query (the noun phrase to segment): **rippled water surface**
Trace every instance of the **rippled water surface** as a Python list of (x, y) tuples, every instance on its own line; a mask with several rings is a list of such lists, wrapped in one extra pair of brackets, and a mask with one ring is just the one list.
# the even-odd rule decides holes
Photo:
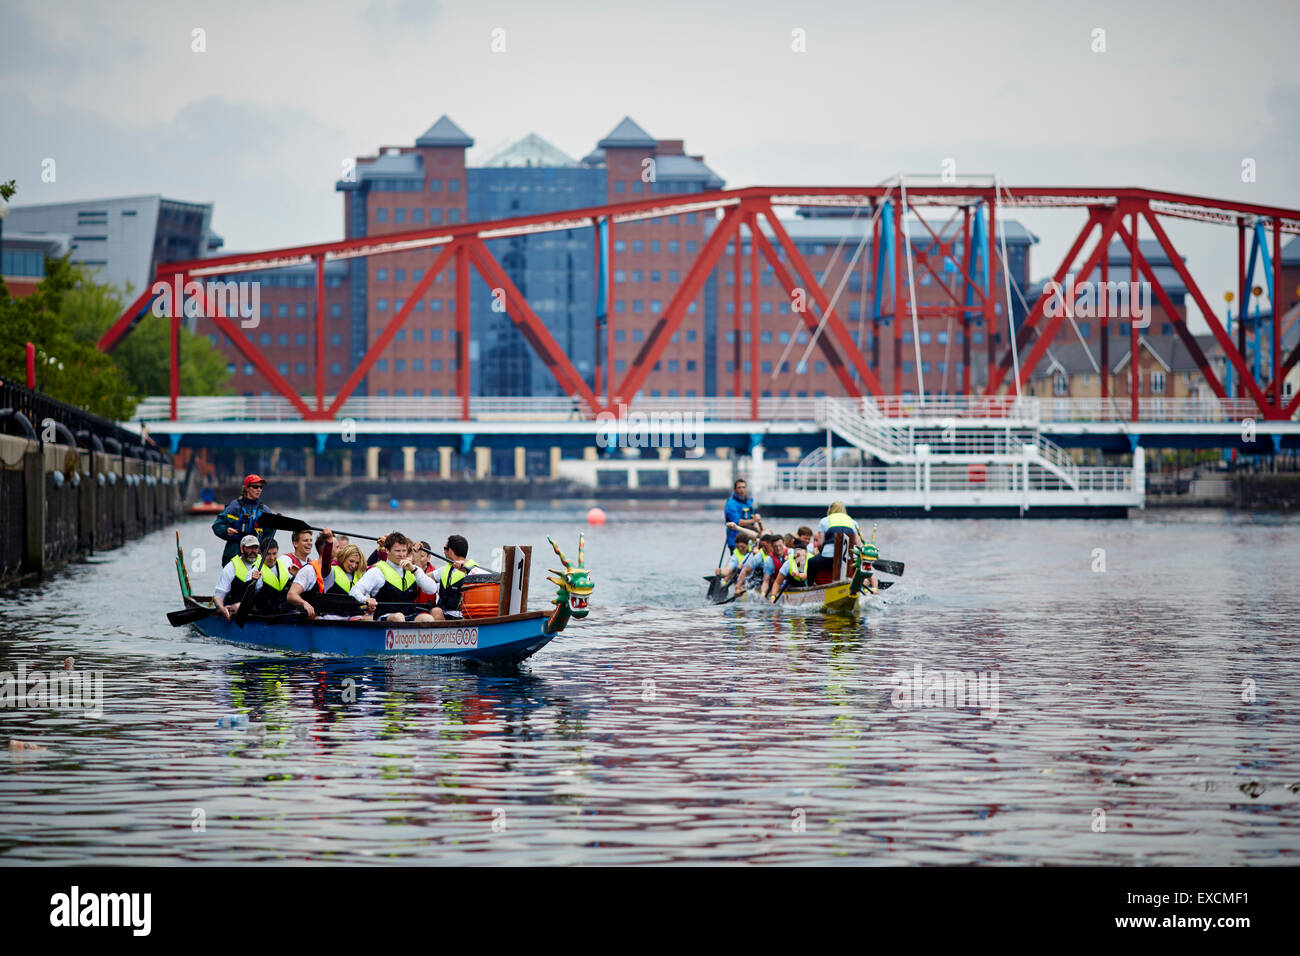
[[(104, 711), (98, 719), (70, 710), (0, 709), (0, 748), (16, 739), (45, 749), (0, 752), (0, 863), (403, 863), (590, 864), (688, 862), (943, 864), (1294, 864), (1300, 860), (1300, 523), (1198, 512), (1125, 521), (895, 521), (880, 527), (882, 556), (907, 561), (907, 574), (860, 622), (703, 603), (705, 573), (719, 553), (714, 509), (612, 511), (608, 525), (588, 530), (587, 561), (596, 583), (591, 615), (510, 674), (483, 674), (439, 661), (296, 658), (217, 643), (168, 625), (164, 612), (178, 608), (170, 530), (64, 571), (38, 587), (7, 592), (0, 610), (0, 671), (62, 665), (104, 672)], [(532, 543), (542, 558), (547, 533), (573, 548), (585, 508), (528, 509), (493, 518), (487, 511), (329, 515), (336, 526), (383, 532), (393, 525), (435, 542), (460, 530), (482, 561), (495, 543)], [(920, 672), (963, 671), (984, 676), (984, 707), (906, 697)], [(204, 521), (181, 526), (186, 549), (220, 547)], [(217, 573), (214, 550), (195, 590), (209, 593)], [(553, 592), (535, 561), (532, 603)]]

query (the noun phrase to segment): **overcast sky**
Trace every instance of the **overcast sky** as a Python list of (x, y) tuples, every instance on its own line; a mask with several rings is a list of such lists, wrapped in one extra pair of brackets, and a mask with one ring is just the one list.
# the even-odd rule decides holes
[[(0, 0), (0, 179), (18, 179), (17, 204), (148, 193), (215, 204), (214, 226), (231, 250), (259, 249), (342, 237), (342, 199), (332, 188), (345, 157), (372, 154), (378, 146), (408, 144), (445, 112), (478, 142), (470, 161), (531, 131), (580, 158), (626, 114), (658, 138), (681, 138), (732, 186), (775, 184), (870, 184), (903, 171), (936, 175), (947, 157), (960, 173), (996, 173), (1007, 185), (1139, 186), (1300, 207), (1300, 82), (1297, 77), (1300, 4), (1289, 2), (980, 2), (872, 3), (859, 0), (649, 0), (645, 2), (345, 0), (183, 2)], [(1215, 305), (1232, 282), (1235, 232), (1224, 227), (1176, 222), (1168, 228)], [(1084, 218), (1075, 212), (1016, 213), (1044, 239), (1031, 259), (1035, 277), (1051, 271)], [(53, 157), (58, 180), (42, 183), (41, 162)], [(1257, 163), (1257, 182), (1241, 182), (1246, 157)], [(192, 52), (194, 28), (205, 30), (206, 53)], [(806, 53), (791, 51), (795, 29), (806, 31)], [(1092, 52), (1096, 28), (1105, 30), (1105, 53)], [(495, 29), (504, 30), (505, 53), (491, 51)]]

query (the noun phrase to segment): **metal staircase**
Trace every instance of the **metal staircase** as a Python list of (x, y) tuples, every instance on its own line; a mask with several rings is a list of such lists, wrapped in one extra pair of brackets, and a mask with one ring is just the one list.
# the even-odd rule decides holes
[(933, 416), (912, 421), (886, 417), (870, 398), (861, 401), (825, 399), (817, 407), (818, 423), (868, 455), (887, 465), (958, 465), (1023, 464), (1051, 473), (1070, 489), (1079, 489), (1079, 467), (1062, 448), (1041, 434), (1036, 426), (1014, 427), (1005, 419), (1003, 424), (984, 425), (962, 424), (958, 418), (944, 418), (936, 429)]

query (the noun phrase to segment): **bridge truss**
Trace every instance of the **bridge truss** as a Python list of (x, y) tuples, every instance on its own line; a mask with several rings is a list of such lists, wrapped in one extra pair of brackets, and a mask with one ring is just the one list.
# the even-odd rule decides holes
[[(1019, 187), (899, 181), (868, 187), (760, 187), (669, 195), (587, 208), (162, 264), (153, 285), (132, 302), (98, 344), (111, 351), (152, 308), (159, 289), (295, 265), (314, 264), (316, 291), (315, 395), (309, 405), (228, 315), (218, 314), (201, 285), (191, 286), (199, 307), (306, 421), (333, 419), (409, 318), (415, 303), (446, 268), (455, 268), (456, 388), (463, 418), (469, 418), (470, 268), (503, 294), (504, 310), (562, 387), (592, 415), (634, 400), (713, 270), (727, 267), (728, 248), (734, 273), (734, 393), (743, 392), (744, 295), (750, 295), (750, 416), (759, 418), (759, 256), (795, 302), (808, 303), (796, 311), (848, 396), (884, 395), (879, 373), (880, 321), (890, 315), (894, 391), (901, 389), (905, 318), (918, 314), (908, 292), (916, 271), (957, 270), (961, 295), (950, 292), (951, 305), (923, 307), (924, 317), (947, 316), (963, 323), (963, 394), (971, 394), (971, 320), (981, 318), (986, 331), (988, 376), (984, 394), (1019, 393), (1069, 316), (1048, 314), (1045, 289), (999, 356), (994, 334), (1011, 321), (1010, 310), (999, 310), (998, 216), (1009, 208), (1075, 208), (1087, 217), (1052, 277), (1060, 285), (1070, 273), (1085, 279), (1097, 269), (1107, 279), (1109, 244), (1117, 237), (1130, 249), (1130, 281), (1146, 280), (1215, 397), (1232, 399), (1137, 244), (1142, 223), (1159, 244), (1227, 359), (1237, 399), (1248, 399), (1263, 420), (1289, 420), (1300, 404), (1300, 393), (1284, 404), (1282, 381), (1300, 358), (1300, 345), (1281, 356), (1281, 313), (1276, 292), (1283, 234), (1300, 234), (1300, 210), (1134, 188)], [(581, 375), (488, 247), (490, 239), (581, 228), (596, 230), (598, 293), (606, 320), (605, 349), (590, 383)], [(693, 212), (718, 219), (621, 381), (614, 381), (613, 237), (622, 223)], [(430, 263), (423, 277), (328, 403), (324, 386), (324, 269), (327, 261), (427, 249)], [(838, 291), (825, 289), (775, 212), (779, 207), (839, 207), (870, 213), (874, 265), (869, 314), (876, 326), (871, 359), (855, 342), (837, 309)], [(1220, 321), (1163, 226), (1171, 217), (1237, 228), (1239, 303), (1247, 302), (1261, 236), (1272, 308), (1271, 360), (1254, 371), (1246, 359), (1246, 322), (1239, 322), (1236, 341)], [(175, 420), (180, 393), (179, 338), (182, 308), (171, 308), (171, 417)], [(946, 226), (936, 232), (919, 213), (926, 206), (953, 209), (949, 224), (960, 218), (962, 262)], [(1130, 327), (1131, 420), (1139, 420), (1138, 328)], [(917, 215), (934, 242), (914, 257), (905, 224), (909, 214)], [(1103, 317), (1101, 345), (1105, 363), (1110, 340)], [(1248, 267), (1246, 234), (1255, 236)], [(1102, 399), (1107, 399), (1108, 375), (1101, 375)], [(753, 242), (739, 241), (744, 226)]]

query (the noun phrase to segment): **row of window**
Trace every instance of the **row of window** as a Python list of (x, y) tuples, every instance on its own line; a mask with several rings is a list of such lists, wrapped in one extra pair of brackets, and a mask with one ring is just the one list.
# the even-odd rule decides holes
[[(657, 181), (651, 184), (653, 193), (692, 193), (705, 191), (705, 183), (701, 181)], [(646, 184), (639, 179), (631, 180), (632, 192), (638, 194), (644, 193)], [(614, 192), (621, 194), (627, 192), (627, 182), (617, 179), (614, 183)]]
[[(948, 370), (948, 363), (941, 361), (933, 363), (928, 361), (922, 361), (922, 374), (929, 374), (933, 371), (939, 374), (945, 374)], [(904, 361), (901, 365), (901, 371), (904, 375), (913, 373), (914, 367), (914, 363), (909, 361)], [(960, 373), (963, 369), (963, 362), (955, 362), (951, 364), (953, 373)]]
[[(426, 372), (426, 361), (421, 359), (410, 360), (409, 372)], [(434, 359), (427, 362), (427, 372), (443, 372), (443, 360)], [(293, 375), (307, 375), (308, 368), (306, 362), (298, 362), (293, 364)], [(393, 362), (393, 372), (408, 372), (408, 362), (400, 359)], [(375, 371), (386, 373), (389, 369), (389, 360), (381, 359), (375, 363)], [(343, 363), (334, 362), (329, 367), (330, 375), (343, 375)], [(275, 368), (280, 375), (290, 375), (290, 363), (279, 363)], [(251, 376), (255, 374), (255, 369), (252, 363), (245, 363), (242, 368), (242, 375)], [(227, 363), (227, 373), (234, 376), (239, 369), (236, 363)], [(455, 370), (455, 360), (446, 360), (446, 369), (449, 373)]]
[[(790, 332), (786, 331), (775, 333), (769, 330), (760, 330), (760, 344), (772, 344), (774, 340), (780, 344), (788, 344), (792, 337)], [(867, 331), (860, 342), (858, 330), (852, 329), (848, 333), (855, 344), (861, 344), (870, 345), (874, 339), (871, 332)], [(795, 342), (799, 344), (806, 344), (809, 339), (809, 333), (805, 328), (794, 333)], [(725, 336), (726, 343), (735, 345), (736, 340), (736, 330), (728, 330)], [(753, 338), (748, 330), (743, 333), (743, 344), (750, 344)], [(972, 336), (972, 341), (983, 341), (982, 333), (977, 333)], [(923, 342), (928, 342), (928, 333), (923, 333)], [(959, 332), (956, 341), (961, 341)], [(906, 341), (911, 342), (910, 337)]]
[[(425, 224), (425, 210), (419, 207), (411, 209), (397, 207), (392, 210), (392, 222), (421, 224)], [(440, 208), (429, 208), (427, 220), (429, 224), (442, 224), (444, 211)], [(446, 222), (453, 224), (460, 223), (462, 210), (453, 207), (446, 210)], [(389, 209), (384, 207), (374, 208), (375, 222), (380, 223), (389, 223)]]
[[(662, 299), (649, 300), (649, 313), (656, 316), (661, 313), (663, 309)], [(645, 312), (645, 300), (634, 299), (630, 300), (632, 313), (639, 314)], [(627, 300), (615, 300), (615, 311), (619, 313), (627, 313)], [(698, 310), (698, 302), (692, 301), (687, 305), (687, 314), (696, 314)]]
[[(380, 179), (368, 180), (369, 189), (376, 191), (422, 191), (422, 184), (420, 180), (400, 179)], [(428, 191), (433, 192), (442, 192), (444, 184), (442, 178), (431, 178), (428, 182)], [(460, 178), (453, 178), (446, 181), (447, 192), (460, 192), (462, 187)]]
[[(632, 254), (644, 253), (648, 244), (650, 254), (657, 254), (664, 251), (665, 242), (660, 240), (632, 240), (630, 246)], [(680, 252), (683, 244), (678, 240), (667, 240), (666, 245), (668, 254), (675, 254)], [(630, 244), (626, 240), (616, 240), (614, 244), (614, 252), (619, 253), (626, 253)], [(693, 252), (699, 245), (693, 241), (687, 241), (686, 246), (686, 252)], [(694, 223), (696, 213), (689, 213), (686, 218), (688, 223)]]
[[(426, 330), (417, 328), (411, 330), (411, 340), (415, 342), (425, 342)], [(428, 333), (428, 341), (433, 342), (440, 342), (443, 338), (443, 332), (439, 329), (431, 329), (427, 331)], [(402, 342), (406, 341), (407, 335), (407, 330), (403, 329), (397, 331), (394, 336), (394, 341), (398, 342)], [(449, 331), (447, 336), (449, 340), (453, 338), (453, 334)]]
[[(812, 373), (817, 374), (825, 374), (828, 368), (825, 361), (815, 361), (812, 366)], [(780, 365), (779, 374), (787, 374), (798, 369), (788, 361), (783, 361)], [(760, 363), (761, 373), (769, 374), (773, 372), (774, 363), (768, 359)], [(728, 361), (725, 369), (727, 373), (734, 373), (736, 369), (736, 362)], [(752, 363), (747, 361), (743, 363), (743, 373), (748, 374), (752, 371)]]
[[(1166, 389), (1166, 373), (1162, 370), (1154, 370), (1149, 373), (1149, 390), (1151, 394), (1158, 395), (1164, 394)], [(1057, 396), (1067, 396), (1069, 392), (1069, 383), (1065, 372), (1057, 371), (1053, 377), (1053, 393)], [(1091, 374), (1082, 374), (1082, 384), (1087, 385), (1091, 384)], [(1186, 378), (1190, 383), (1190, 374)], [(1123, 376), (1124, 381), (1128, 381), (1127, 377)]]
[[(450, 266), (442, 270), (437, 281), (453, 282), (456, 277), (456, 271), (454, 266)], [(407, 270), (403, 268), (394, 268), (392, 272), (392, 282), (407, 282)], [(375, 282), (389, 282), (389, 270), (385, 268), (378, 268), (375, 273)], [(413, 268), (410, 273), (410, 280), (418, 283), (424, 276), (424, 268)]]
[(617, 228), (621, 230), (634, 229), (639, 226), (669, 224), (667, 225), (697, 224), (697, 213), (692, 212), (683, 214), (674, 214), (666, 216), (657, 216), (646, 219), (635, 220), (619, 224)]
[[(443, 372), (444, 359), (430, 359), (427, 363), (427, 371), (432, 372)], [(422, 372), (426, 370), (426, 363), (424, 359), (411, 359), (409, 363), (409, 371), (416, 372)], [(392, 363), (392, 372), (408, 372), (408, 359), (394, 359)], [(374, 367), (376, 372), (388, 372), (390, 363), (388, 359), (378, 359)], [(445, 369), (449, 372), (455, 371), (455, 359), (447, 359)]]
[[(777, 397), (787, 398), (791, 397), (791, 392), (787, 390), (782, 390), (777, 393)], [(817, 390), (812, 393), (813, 397), (820, 398), (827, 396), (825, 390)], [(760, 393), (761, 397), (768, 398), (774, 397), (772, 390), (764, 390)], [(803, 398), (808, 397), (808, 391), (798, 391), (794, 393), (795, 397)], [(735, 392), (730, 390), (726, 392), (726, 397), (735, 397)], [(741, 397), (749, 397), (750, 391), (746, 390), (741, 392)], [(905, 393), (905, 397), (910, 397), (911, 393)]]
[[(646, 270), (633, 270), (615, 269), (614, 274), (614, 282), (619, 283), (629, 282), (637, 283), (646, 281)], [(649, 270), (649, 282), (660, 282), (664, 280), (664, 273), (660, 270)], [(680, 282), (680, 272), (676, 270), (668, 270), (668, 282)], [(686, 241), (687, 252), (694, 252), (698, 244), (694, 241)]]
[[(698, 332), (694, 329), (688, 329), (683, 331), (674, 332), (670, 341), (676, 343), (683, 339), (688, 342), (697, 342)], [(615, 342), (625, 342), (627, 338), (627, 329), (615, 329)], [(637, 342), (643, 341), (645, 334), (643, 329), (632, 329), (632, 341)]]
[[(252, 273), (251, 278), (262, 286), (273, 287), (284, 287), (311, 288), (315, 286), (315, 276), (308, 274), (271, 274)], [(341, 288), (344, 278), (340, 275), (326, 275), (323, 282), (327, 288)], [(246, 274), (245, 278), (251, 277)]]
[[(293, 306), (293, 317), (303, 318), (308, 316), (308, 304), (300, 303)], [(290, 317), (290, 305), (282, 303), (274, 307), (274, 314), (278, 317)], [(330, 304), (328, 313), (331, 318), (342, 318), (342, 304)], [(264, 302), (261, 306), (261, 318), (272, 318), (273, 306)], [(231, 318), (235, 315), (232, 307), (228, 312)]]
[[(444, 299), (430, 299), (428, 302), (429, 312), (442, 312), (444, 307)], [(378, 298), (375, 303), (376, 312), (386, 312), (389, 308), (389, 300), (385, 298)], [(405, 299), (394, 299), (393, 304), (393, 311), (399, 311), (404, 307)], [(445, 299), (446, 305), (446, 311), (455, 312), (455, 298)], [(419, 312), (424, 311), (424, 300), (417, 300), (414, 305), (412, 311)]]

